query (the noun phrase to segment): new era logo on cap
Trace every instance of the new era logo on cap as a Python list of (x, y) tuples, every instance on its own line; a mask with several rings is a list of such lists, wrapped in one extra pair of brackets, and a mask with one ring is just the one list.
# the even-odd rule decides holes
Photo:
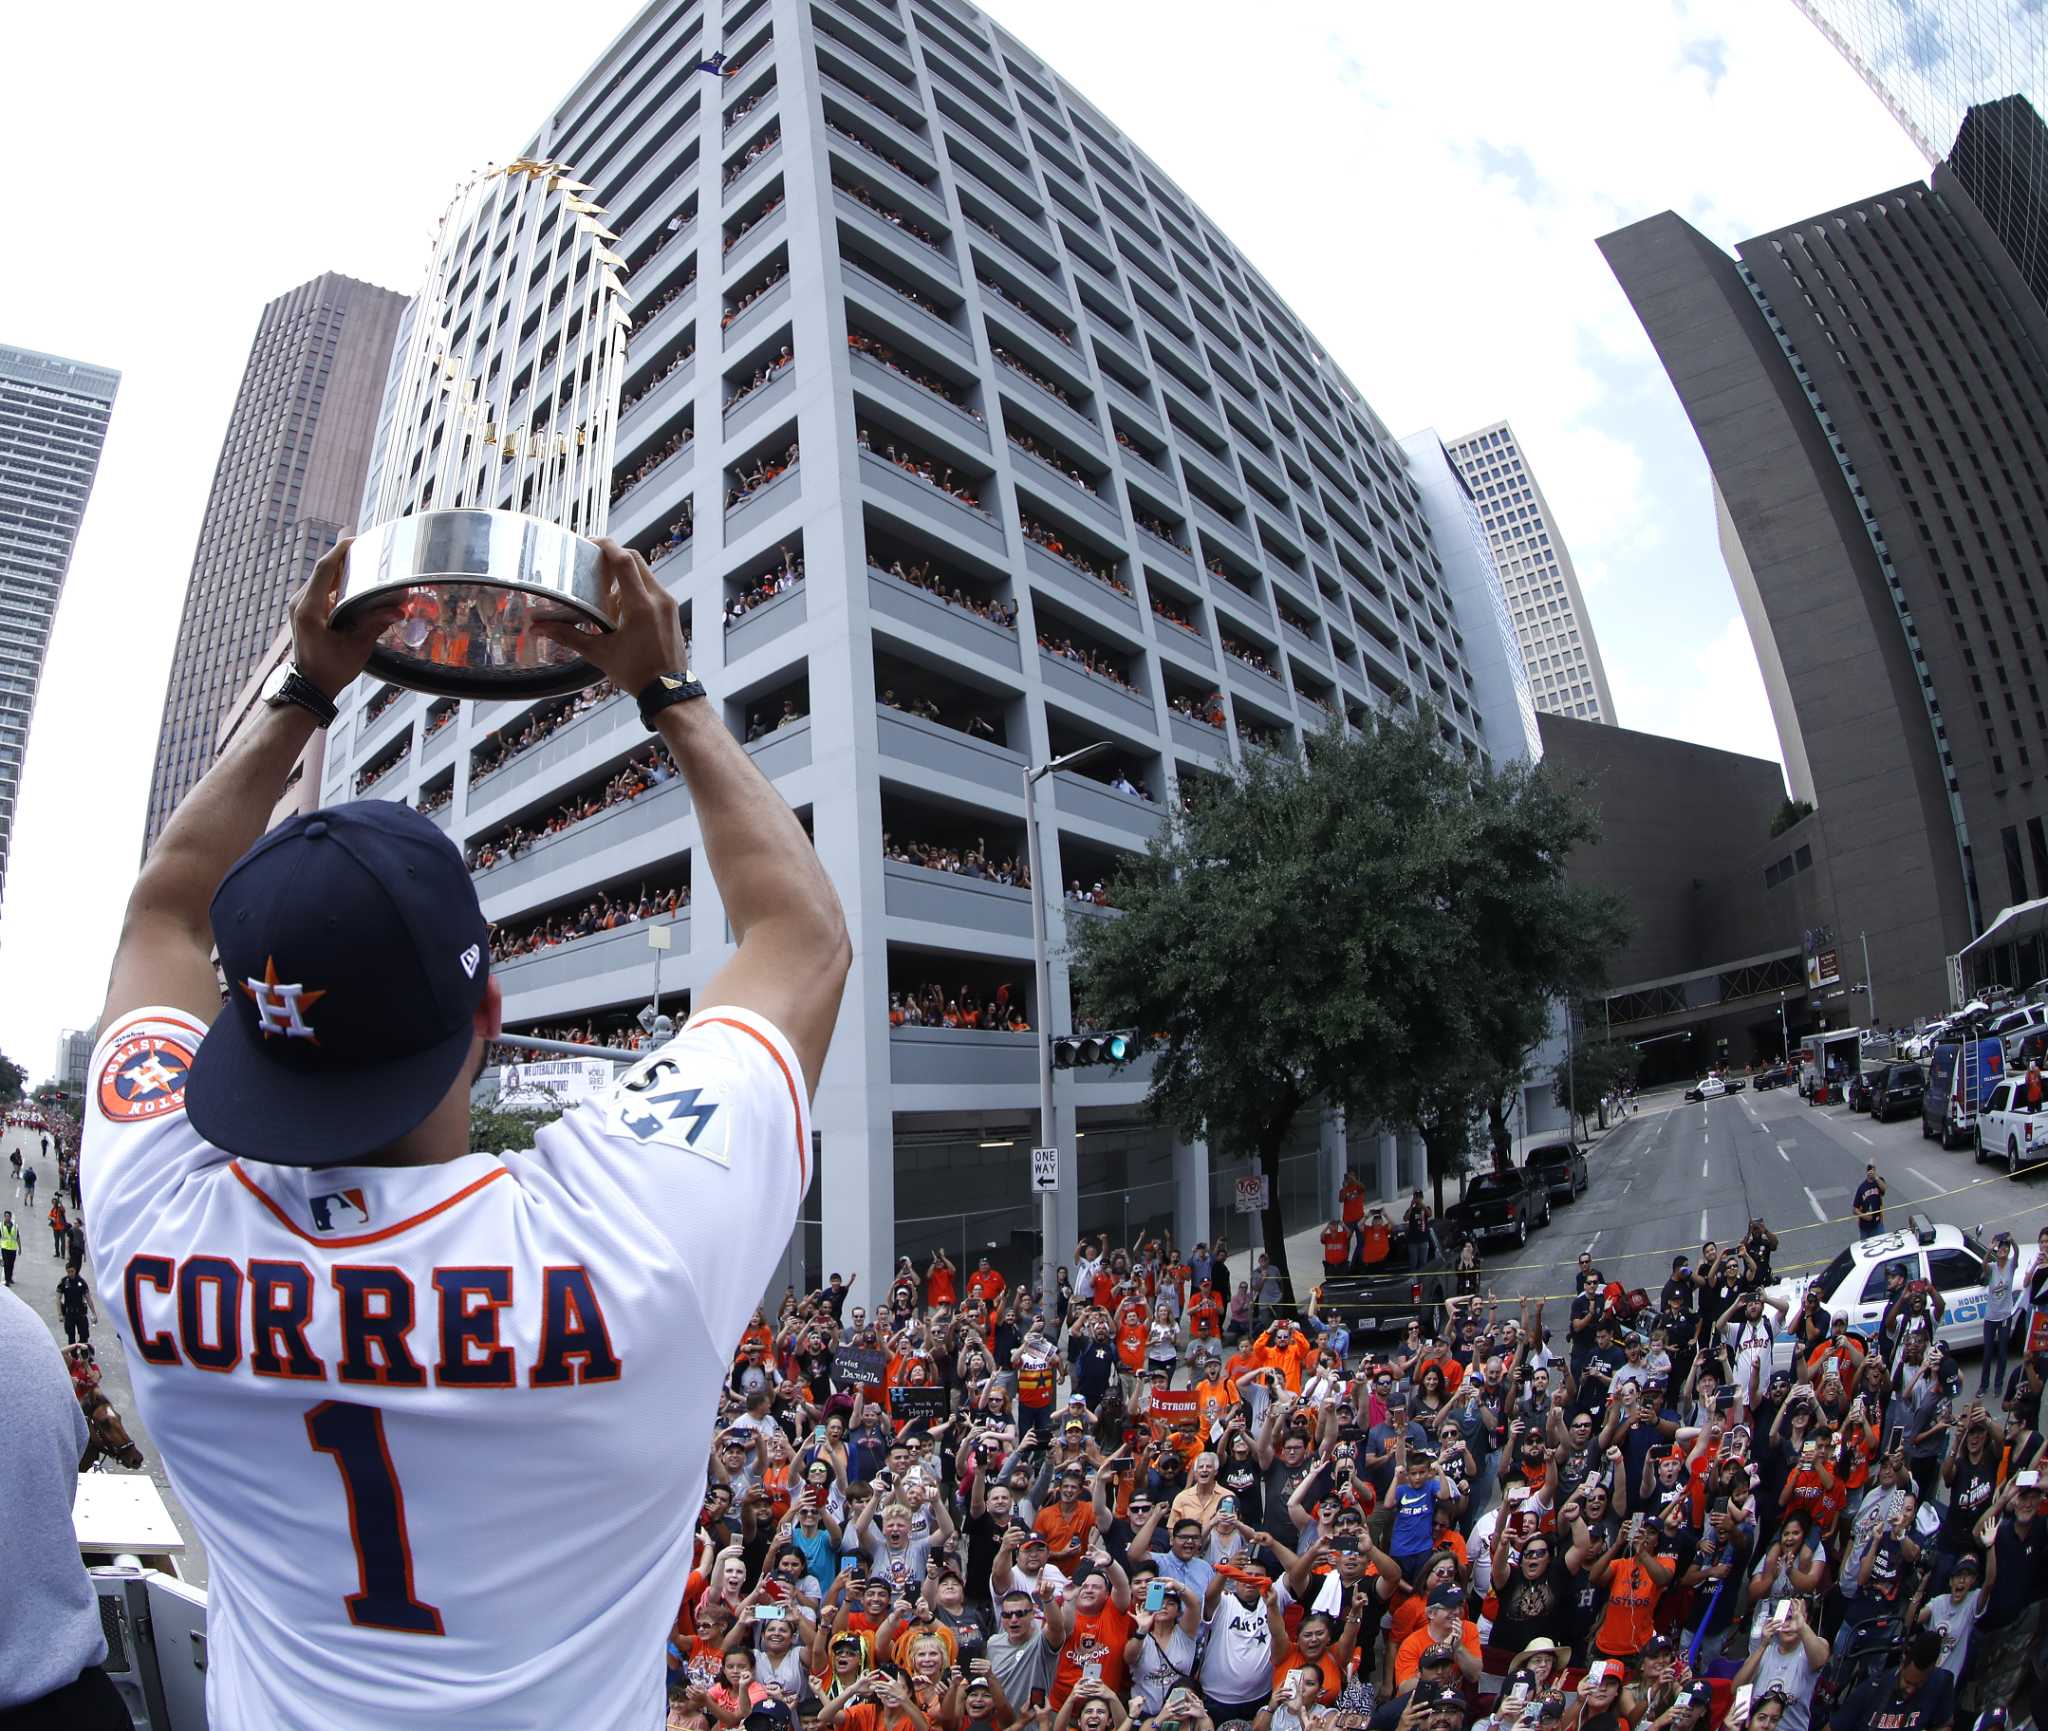
[(480, 945), (472, 944), (463, 951), (458, 959), (467, 977), (474, 978), (482, 954)]

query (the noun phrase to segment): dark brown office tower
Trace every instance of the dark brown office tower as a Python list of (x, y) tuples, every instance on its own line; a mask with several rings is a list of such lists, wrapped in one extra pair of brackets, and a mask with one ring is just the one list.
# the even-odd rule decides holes
[[(1853, 1019), (1895, 1022), (1944, 1009), (1951, 993), (1948, 963), (2004, 906), (2048, 893), (2048, 633), (2048, 320), (1970, 195), (1942, 163), (1928, 184), (1910, 184), (1740, 244), (1733, 259), (1670, 212), (1603, 237), (1601, 247), (1646, 328), (1702, 444), (1713, 474), (1722, 542), (1774, 709), (1793, 789), (1818, 809), (1782, 839), (1818, 866), (1802, 907), (1816, 1000), (1869, 985), (1871, 998), (1843, 1005)], [(1863, 981), (1862, 935), (1874, 978)]]
[(2015, 95), (1970, 107), (1965, 116), (1948, 158), (1948, 170), (1966, 191), (1988, 227), (1997, 236), (2037, 303), (2048, 305), (2048, 127), (2025, 98)]
[(354, 525), (405, 296), (329, 272), (272, 301), (262, 313), (219, 458), (187, 588), (163, 711), (144, 839), (144, 852), (155, 843), (176, 805), (210, 766), (223, 713), (278, 630), (290, 601), (319, 558)]

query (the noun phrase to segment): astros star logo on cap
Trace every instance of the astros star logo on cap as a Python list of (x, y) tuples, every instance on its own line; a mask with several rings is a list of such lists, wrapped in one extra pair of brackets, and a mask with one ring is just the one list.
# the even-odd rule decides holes
[(317, 1033), (304, 1021), (304, 1012), (327, 994), (325, 989), (309, 989), (302, 984), (279, 983), (274, 956), (267, 956), (264, 977), (260, 980), (252, 977), (241, 982), (241, 989), (256, 1005), (260, 1031), (266, 1041), (275, 1033), (289, 1038), (302, 1038), (318, 1044)]

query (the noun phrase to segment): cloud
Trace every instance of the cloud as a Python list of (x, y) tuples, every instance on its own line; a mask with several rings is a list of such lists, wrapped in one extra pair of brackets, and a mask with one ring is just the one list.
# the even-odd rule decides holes
[(1748, 631), (1738, 616), (1707, 640), (1690, 648), (1678, 640), (1666, 645), (1662, 665), (1607, 663), (1610, 682), (1624, 724), (1631, 728), (1782, 763), (1780, 749)]

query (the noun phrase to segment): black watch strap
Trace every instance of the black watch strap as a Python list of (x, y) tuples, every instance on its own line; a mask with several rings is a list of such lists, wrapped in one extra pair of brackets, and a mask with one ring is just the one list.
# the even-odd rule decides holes
[(293, 666), (288, 666), (283, 679), (267, 699), (274, 706), (297, 705), (311, 713), (320, 727), (325, 730), (336, 718), (338, 713), (337, 705)]
[(705, 687), (690, 674), (688, 670), (659, 674), (636, 694), (639, 712), (644, 725), (651, 731), (656, 728), (656, 719), (660, 712), (677, 704), (706, 696)]

